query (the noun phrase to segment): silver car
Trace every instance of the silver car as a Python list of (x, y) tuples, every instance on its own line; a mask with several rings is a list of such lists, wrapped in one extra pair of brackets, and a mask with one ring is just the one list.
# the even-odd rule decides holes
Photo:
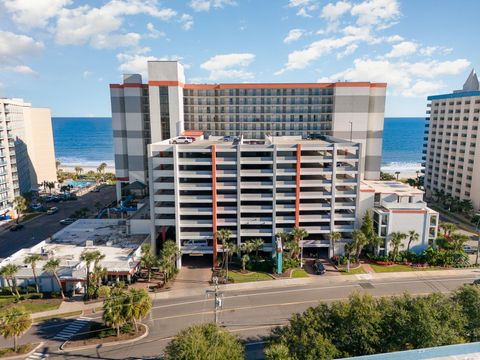
[(172, 141), (173, 144), (191, 144), (193, 142), (192, 138), (184, 136), (179, 136), (175, 138)]

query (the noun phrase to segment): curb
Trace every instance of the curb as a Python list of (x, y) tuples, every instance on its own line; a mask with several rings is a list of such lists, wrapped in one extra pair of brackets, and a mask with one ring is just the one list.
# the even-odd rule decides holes
[(140, 324), (143, 325), (146, 329), (146, 330), (144, 334), (136, 338), (127, 340), (119, 341), (114, 341), (102, 344), (97, 344), (87, 345), (69, 348), (64, 350), (64, 346), (68, 343), (69, 340), (65, 341), (59, 348), (60, 351), (67, 353), (73, 351), (95, 348), (101, 348), (110, 346), (121, 345), (137, 342), (137, 341), (141, 340), (149, 335), (149, 327), (145, 324)]
[(1, 358), (4, 359), (8, 359), (6, 360), (17, 359), (25, 359), (31, 355), (39, 348), (42, 346), (43, 346), (44, 342), (40, 342), (37, 346), (28, 353), (19, 355), (12, 356), (6, 357)]
[[(29, 223), (30, 222), (39, 218), (46, 215), (45, 211), (39, 214), (39, 215), (28, 220), (20, 223), (24, 225)], [(6, 226), (2, 228), (4, 229), (0, 229), (0, 234), (9, 230), (11, 226), (4, 225)]]

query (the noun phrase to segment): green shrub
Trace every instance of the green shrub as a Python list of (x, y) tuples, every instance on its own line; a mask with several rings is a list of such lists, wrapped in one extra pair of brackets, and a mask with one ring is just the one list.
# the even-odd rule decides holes
[(104, 286), (100, 286), (98, 290), (98, 295), (100, 298), (104, 298), (109, 297), (111, 292), (111, 288), (108, 286), (102, 285)]

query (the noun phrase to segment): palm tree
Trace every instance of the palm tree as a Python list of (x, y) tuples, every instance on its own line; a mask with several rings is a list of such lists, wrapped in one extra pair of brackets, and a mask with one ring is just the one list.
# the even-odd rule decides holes
[(65, 298), (62, 285), (58, 274), (58, 271), (60, 267), (60, 261), (59, 259), (55, 259), (51, 258), (53, 259), (48, 260), (46, 264), (44, 265), (43, 270), (46, 272), (50, 273), (54, 276), (58, 286), (59, 287), (62, 299), (66, 299)]
[(349, 263), (350, 261), (351, 255), (352, 253), (355, 249), (355, 243), (353, 241), (346, 243), (344, 246), (344, 250), (348, 260)]
[(419, 234), (414, 230), (410, 230), (408, 234), (408, 237), (407, 252), (411, 251), (410, 250), (410, 246), (412, 242), (416, 242), (419, 241)]
[(80, 256), (80, 260), (86, 262), (86, 296), (88, 300), (90, 297), (89, 291), (90, 287), (91, 265), (93, 263), (98, 266), (98, 262), (106, 256), (102, 254), (97, 250), (94, 251), (84, 250)]
[(58, 171), (61, 164), (61, 163), (57, 158), (55, 162), (56, 168), (57, 172)]
[(360, 230), (354, 230), (352, 234), (352, 237), (355, 248), (355, 256), (358, 263), (359, 259), (362, 250), (364, 246), (368, 244), (368, 240), (365, 234)]
[(148, 315), (152, 308), (152, 301), (145, 289), (130, 289), (131, 300), (132, 306), (131, 310), (132, 314), (132, 318), (135, 326), (135, 331), (138, 332), (138, 321), (140, 321)]
[(336, 231), (332, 231), (329, 235), (330, 241), (330, 245), (332, 249), (332, 257), (336, 256), (335, 255), (335, 243), (341, 239), (341, 233)]
[(393, 259), (394, 261), (397, 257), (399, 250), (399, 248), (404, 246), (402, 242), (403, 240), (407, 238), (407, 235), (403, 233), (399, 232), (392, 232), (391, 235), (390, 243), (393, 248), (392, 253)]
[(469, 215), (474, 211), (474, 207), (472, 201), (468, 199), (465, 199), (460, 202), (460, 208), (462, 212), (468, 215)]
[(151, 278), (151, 272), (152, 268), (158, 263), (156, 256), (152, 253), (150, 244), (143, 244), (141, 247), (141, 256), (140, 261), (143, 268), (147, 269), (148, 282), (150, 282)]
[(263, 248), (264, 242), (261, 238), (259, 238), (252, 240), (252, 246), (254, 252), (255, 250), (255, 258), (258, 259), (258, 254), (259, 250)]
[(448, 238), (458, 229), (457, 225), (450, 223), (441, 223), (440, 226), (441, 229), (443, 229), (444, 234), (444, 237)]
[(18, 300), (20, 296), (16, 285), (17, 284), (16, 279), (16, 275), (19, 269), (19, 266), (12, 264), (7, 264), (0, 269), (0, 275), (5, 278), (7, 282), (7, 286), (8, 286), (12, 294), (12, 295), (16, 296)]
[(177, 257), (181, 254), (175, 242), (171, 240), (167, 240), (163, 245), (163, 247), (160, 253), (159, 265), (165, 273), (165, 280), (168, 281), (172, 276), (176, 270), (176, 261)]
[(17, 213), (17, 217), (16, 222), (18, 224), (20, 220), (21, 215), (26, 211), (28, 207), (27, 205), (27, 201), (24, 196), (18, 195), (20, 196), (16, 196), (13, 203), (15, 209)]
[(470, 238), (466, 235), (458, 233), (452, 233), (449, 239), (451, 243), (452, 249), (455, 251), (462, 251), (464, 243), (468, 241), (469, 239)]
[(30, 265), (32, 270), (36, 286), (36, 291), (37, 293), (40, 292), (39, 287), (36, 271), (36, 265), (38, 261), (42, 260), (42, 256), (39, 254), (32, 254), (24, 258), (24, 264), (29, 265)]
[(79, 166), (75, 166), (74, 170), (75, 170), (77, 176), (78, 176), (83, 172), (83, 168)]
[(396, 178), (397, 182), (399, 179), (400, 172), (398, 171), (395, 172)]
[(227, 244), (230, 239), (232, 234), (230, 230), (228, 229), (223, 228), (219, 230), (218, 230), (214, 239), (214, 241), (220, 240), (222, 244), (223, 255), (222, 258), (222, 268), (225, 267), (226, 261), (225, 252), (225, 248), (226, 242)]
[(29, 330), (32, 324), (32, 319), (29, 313), (22, 308), (16, 307), (6, 309), (1, 318), (0, 334), (6, 339), (9, 337), (13, 337), (14, 343), (14, 351), (17, 352), (18, 350), (18, 338), (23, 334)]
[(242, 266), (242, 270), (243, 272), (247, 271), (245, 269), (247, 264), (250, 260), (250, 257), (246, 254), (244, 254), (241, 259)]
[(299, 227), (294, 227), (291, 232), (291, 235), (296, 242), (300, 244), (301, 241), (305, 238), (309, 236), (308, 232), (304, 229)]
[(126, 323), (131, 318), (133, 313), (132, 309), (133, 305), (131, 298), (126, 292), (120, 289), (113, 289), (111, 296), (104, 300), (103, 311), (103, 320), (106, 325), (116, 329), (117, 337), (120, 336), (120, 327)]

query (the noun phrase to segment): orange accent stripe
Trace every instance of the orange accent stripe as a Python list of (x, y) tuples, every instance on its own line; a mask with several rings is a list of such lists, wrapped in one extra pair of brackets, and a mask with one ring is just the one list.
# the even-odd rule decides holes
[(151, 80), (153, 81), (149, 81), (148, 85), (151, 86), (175, 86), (184, 87), (185, 85), (184, 83), (177, 81), (157, 81)]
[(184, 136), (202, 136), (204, 133), (204, 131), (200, 130), (186, 130), (182, 132), (183, 137)]
[(128, 181), (129, 179), (129, 177), (116, 177), (116, 180), (119, 181)]
[(361, 189), (360, 192), (375, 192), (375, 190), (373, 189)]
[(300, 214), (299, 216), (300, 206), (300, 192), (301, 170), (301, 144), (297, 144), (297, 153), (296, 174), (296, 192), (295, 213), (295, 226), (299, 228), (299, 220)]
[(146, 88), (149, 86), (146, 84), (132, 84), (126, 83), (128, 84), (110, 84), (110, 88)]
[(212, 161), (212, 220), (213, 242), (213, 266), (217, 266), (217, 208), (217, 201), (216, 178), (216, 145), (213, 144), (211, 149), (212, 153), (211, 157)]
[(405, 209), (401, 210), (393, 210), (390, 212), (395, 213), (425, 213), (428, 211), (424, 210), (410, 210)]
[(228, 84), (185, 84), (183, 88), (188, 89), (256, 89), (260, 89), (265, 88), (274, 89), (281, 88), (279, 89), (316, 88), (350, 87), (387, 87), (386, 83), (355, 82), (338, 82), (336, 83), (260, 83), (252, 84), (254, 83)]

